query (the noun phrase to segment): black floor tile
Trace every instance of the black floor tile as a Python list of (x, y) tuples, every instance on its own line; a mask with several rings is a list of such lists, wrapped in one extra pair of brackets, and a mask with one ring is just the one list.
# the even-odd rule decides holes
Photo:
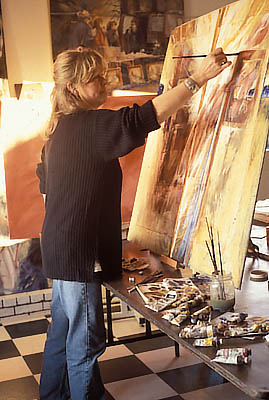
[(106, 400), (115, 400), (113, 396), (107, 391), (105, 391), (105, 396)]
[(174, 346), (174, 341), (167, 336), (166, 335), (164, 336), (147, 339), (140, 341), (135, 342), (126, 344), (124, 345), (127, 347), (135, 354), (159, 349)]
[(32, 373), (33, 374), (37, 374), (41, 373), (42, 364), (43, 358), (43, 353), (35, 353), (37, 354), (32, 354), (24, 356), (23, 357), (25, 361)]
[(9, 340), (5, 341), (0, 341), (0, 358), (1, 360), (14, 357), (20, 356), (20, 354), (16, 346), (15, 345), (12, 340)]
[(5, 326), (5, 328), (8, 332), (12, 339), (17, 338), (18, 338), (26, 336), (29, 336), (37, 334), (42, 334), (47, 332), (48, 325), (49, 323), (47, 319), (42, 319), (40, 320), (32, 321), (10, 325)]
[(30, 376), (31, 377), (26, 377), (18, 379), (6, 381), (4, 382), (0, 382), (0, 400), (33, 400), (38, 398), (38, 384), (34, 377)]
[(204, 364), (200, 363), (202, 364), (197, 364), (158, 373), (157, 375), (162, 379), (178, 393), (180, 394), (218, 385), (227, 382), (226, 380)]
[(179, 395), (171, 397), (168, 398), (162, 399), (160, 400), (184, 400), (184, 398)]
[(152, 374), (152, 371), (144, 364), (138, 359), (134, 356), (125, 356), (127, 357), (122, 357), (114, 359), (102, 361), (99, 362), (100, 369), (102, 378), (104, 383), (109, 383), (122, 380), (131, 378), (145, 375)]

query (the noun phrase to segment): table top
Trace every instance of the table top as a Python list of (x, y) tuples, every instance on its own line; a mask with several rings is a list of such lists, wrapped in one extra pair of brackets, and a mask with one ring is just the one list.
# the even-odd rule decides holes
[[(193, 339), (184, 339), (179, 337), (180, 328), (171, 324), (167, 321), (163, 319), (161, 313), (155, 312), (145, 307), (144, 303), (139, 293), (135, 290), (130, 293), (126, 289), (132, 285), (129, 281), (129, 277), (134, 277), (136, 284), (140, 282), (148, 275), (159, 270), (163, 273), (164, 277), (169, 277), (178, 278), (190, 275), (189, 271), (183, 270), (177, 270), (161, 262), (159, 256), (153, 254), (147, 250), (140, 250), (128, 241), (123, 241), (123, 256), (128, 259), (134, 257), (148, 261), (151, 266), (140, 275), (136, 272), (124, 272), (121, 279), (108, 282), (104, 282), (104, 286), (112, 292), (117, 297), (134, 309), (174, 340), (187, 348), (211, 368), (228, 380), (248, 395), (255, 398), (265, 398), (269, 399), (269, 382), (268, 378), (269, 362), (269, 348), (265, 343), (263, 338), (257, 337), (253, 340), (245, 340), (241, 338), (224, 339), (221, 348), (236, 347), (247, 347), (252, 349), (251, 362), (242, 366), (234, 365), (221, 364), (211, 361), (215, 356), (216, 348), (193, 347)], [(267, 282), (253, 282), (249, 280), (249, 275), (255, 264), (251, 260), (247, 260), (241, 290), (236, 290), (236, 298), (235, 311), (246, 312), (251, 316), (269, 316), (269, 309), (268, 305), (269, 295)]]

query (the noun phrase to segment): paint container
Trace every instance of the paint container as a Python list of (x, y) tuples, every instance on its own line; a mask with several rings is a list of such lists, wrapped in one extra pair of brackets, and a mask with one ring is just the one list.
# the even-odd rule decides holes
[(180, 326), (182, 322), (183, 322), (188, 318), (189, 314), (189, 312), (187, 311), (181, 311), (183, 312), (179, 314), (171, 320), (170, 321), (171, 324), (178, 326)]
[(230, 357), (231, 356), (240, 355), (244, 357), (252, 356), (251, 355), (251, 349), (245, 347), (241, 348), (231, 348), (221, 349), (217, 350), (216, 356)]
[(215, 347), (219, 348), (220, 344), (222, 344), (223, 340), (216, 337), (207, 337), (209, 338), (196, 339), (193, 344), (196, 347)]
[(212, 275), (212, 279), (210, 285), (210, 304), (213, 310), (217, 310), (222, 312), (226, 311), (230, 309), (234, 306), (235, 302), (235, 295), (233, 282), (231, 272), (223, 275)]
[(249, 363), (250, 360), (249, 357), (243, 357), (245, 356), (234, 354), (236, 355), (226, 356), (217, 356), (211, 361), (214, 361), (220, 363), (230, 364), (237, 365), (241, 365)]
[(268, 280), (268, 272), (264, 270), (256, 269), (255, 269), (250, 272), (250, 280), (256, 282), (263, 282)]
[(243, 312), (228, 312), (218, 318), (220, 319), (220, 322), (230, 324), (239, 324), (245, 320), (248, 316), (248, 314)]
[(211, 318), (211, 310), (212, 310), (211, 306), (206, 306), (201, 309), (195, 312), (191, 315), (191, 323), (195, 324), (199, 321), (209, 321)]
[(213, 337), (214, 335), (215, 330), (212, 325), (203, 326), (199, 326), (195, 325), (196, 326), (191, 326), (183, 328), (179, 334), (180, 337), (189, 338), (202, 338)]

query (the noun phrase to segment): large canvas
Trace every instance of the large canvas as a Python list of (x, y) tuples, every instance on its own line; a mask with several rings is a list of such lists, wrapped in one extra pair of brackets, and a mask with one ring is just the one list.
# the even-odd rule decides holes
[(232, 273), (236, 288), (240, 286), (241, 279), (265, 147), (268, 129), (268, 112), (267, 85), (269, 6), (269, 0), (241, 0), (176, 28), (171, 35), (167, 51), (161, 81), (167, 91), (198, 68), (201, 58), (185, 59), (172, 58), (184, 55), (208, 54), (212, 50), (221, 46), (226, 53), (240, 53), (229, 58), (234, 65), (212, 80), (192, 98), (190, 102), (164, 123), (159, 131), (151, 133), (146, 149), (129, 234), (129, 239), (160, 254), (166, 255), (178, 261), (183, 265), (191, 267), (193, 271), (212, 273), (213, 269), (205, 241), (209, 239), (207, 224), (212, 227), (215, 238), (219, 237), (224, 271)]

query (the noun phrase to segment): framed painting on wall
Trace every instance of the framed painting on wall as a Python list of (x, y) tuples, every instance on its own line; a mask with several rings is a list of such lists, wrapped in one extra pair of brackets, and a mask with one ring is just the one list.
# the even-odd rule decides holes
[(133, 65), (127, 67), (128, 69), (128, 74), (129, 80), (132, 85), (144, 83), (145, 82), (143, 70), (142, 65)]
[(159, 82), (161, 77), (163, 66), (163, 62), (155, 62), (157, 63), (152, 63), (146, 64), (147, 74), (148, 81), (154, 81)]
[[(109, 2), (105, 0), (99, 0), (97, 3), (90, 0), (50, 0), (51, 28), (53, 53), (54, 59), (58, 53), (64, 50), (82, 45), (98, 50), (104, 54), (104, 47), (109, 47), (109, 39), (107, 33), (107, 27), (109, 31), (112, 19), (116, 24), (116, 34), (121, 14), (121, 4), (120, 0), (114, 0)], [(113, 31), (114, 41), (116, 36)]]
[(107, 71), (107, 88), (109, 92), (113, 90), (122, 86), (122, 75), (120, 66), (115, 68), (109, 68)]

